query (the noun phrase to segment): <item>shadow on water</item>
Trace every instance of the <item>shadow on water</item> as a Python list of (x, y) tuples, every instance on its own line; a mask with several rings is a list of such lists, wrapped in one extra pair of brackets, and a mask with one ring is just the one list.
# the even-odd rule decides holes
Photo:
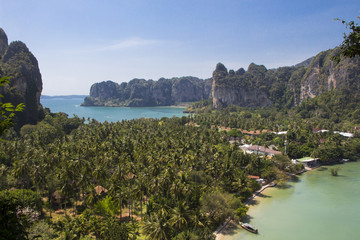
[(338, 175), (334, 176), (332, 176), (330, 172), (330, 176), (336, 178), (345, 178), (348, 176), (339, 174)]
[(319, 171), (325, 171), (329, 169), (326, 167), (322, 167), (324, 166), (320, 167), (316, 170)]
[(301, 182), (301, 180), (297, 175), (296, 177), (295, 175), (291, 177), (291, 182), (295, 182), (296, 183)]
[(276, 185), (276, 188), (281, 189), (289, 189), (294, 187), (290, 184), (286, 183), (284, 183)]
[(245, 202), (245, 203), (250, 206), (254, 206), (260, 204), (258, 203), (260, 202), (255, 199), (251, 199)]
[(253, 218), (252, 216), (248, 215), (246, 215), (243, 219), (242, 223), (243, 222), (246, 223), (250, 223)]
[(258, 197), (265, 198), (272, 198), (272, 196), (266, 195), (262, 193), (260, 193), (259, 192)]

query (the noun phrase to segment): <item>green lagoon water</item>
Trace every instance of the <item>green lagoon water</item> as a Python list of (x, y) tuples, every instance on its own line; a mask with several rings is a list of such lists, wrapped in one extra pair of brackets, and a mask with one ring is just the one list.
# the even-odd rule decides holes
[(169, 117), (169, 118), (174, 116), (179, 117), (186, 116), (183, 112), (186, 108), (176, 107), (110, 107), (84, 107), (80, 106), (84, 99), (84, 98), (75, 97), (71, 98), (63, 98), (60, 97), (56, 98), (41, 98), (41, 104), (45, 107), (50, 108), (51, 112), (55, 113), (59, 112), (63, 112), (67, 113), (72, 118), (74, 114), (80, 117), (95, 119), (98, 121), (103, 122), (105, 121), (112, 122), (142, 118), (156, 118)]
[(350, 240), (360, 239), (360, 161), (338, 165), (340, 168), (339, 176), (335, 177), (330, 174), (329, 167), (323, 167), (304, 174), (298, 178), (298, 181), (290, 182), (288, 187), (284, 189), (274, 188), (268, 188), (263, 192), (263, 196), (257, 198), (257, 204), (251, 207), (248, 213), (250, 217), (249, 223), (260, 230), (258, 235), (253, 234), (241, 229), (237, 229), (235, 233), (225, 239), (231, 240), (251, 240), (255, 239), (276, 240), (295, 240), (314, 239), (337, 240), (345, 239)]

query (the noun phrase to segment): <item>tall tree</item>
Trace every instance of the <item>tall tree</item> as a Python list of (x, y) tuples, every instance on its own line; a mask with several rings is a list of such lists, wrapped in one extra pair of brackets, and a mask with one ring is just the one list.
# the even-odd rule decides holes
[[(345, 27), (351, 30), (348, 34), (344, 33), (344, 40), (340, 46), (340, 55), (343, 56), (352, 58), (356, 56), (360, 56), (360, 25), (354, 21), (346, 22), (345, 20), (341, 20), (341, 22), (347, 26)], [(335, 58), (339, 61), (340, 60), (340, 56), (336, 56)], [(360, 19), (360, 16), (356, 18)], [(335, 19), (339, 20), (340, 22), (340, 19)]]

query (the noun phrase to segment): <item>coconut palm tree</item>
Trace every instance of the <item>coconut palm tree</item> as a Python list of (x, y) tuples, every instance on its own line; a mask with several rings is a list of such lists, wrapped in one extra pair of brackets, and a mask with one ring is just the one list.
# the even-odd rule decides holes
[(171, 231), (170, 226), (167, 219), (165, 215), (159, 214), (154, 214), (147, 220), (145, 220), (142, 226), (143, 233), (150, 239), (155, 240), (166, 240), (171, 239), (170, 234)]

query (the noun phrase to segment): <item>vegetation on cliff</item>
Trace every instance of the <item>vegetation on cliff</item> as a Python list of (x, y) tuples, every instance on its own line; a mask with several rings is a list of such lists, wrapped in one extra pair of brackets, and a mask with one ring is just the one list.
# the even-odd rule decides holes
[(180, 102), (193, 102), (208, 98), (210, 94), (210, 86), (211, 82), (208, 80), (204, 80), (193, 77), (183, 77), (168, 79), (162, 78), (157, 81), (140, 79), (134, 79), (127, 83), (118, 84), (110, 81), (92, 84), (90, 91), (90, 96), (86, 97), (82, 106), (127, 106), (132, 107), (155, 106), (166, 106), (173, 105)]
[(127, 83), (118, 84), (111, 81), (96, 83), (91, 87), (90, 96), (85, 98), (83, 106), (129, 106), (133, 107), (146, 106), (160, 106), (171, 105), (181, 102), (193, 102), (212, 98), (212, 103), (215, 108), (225, 107), (229, 105), (238, 105), (244, 107), (262, 107), (273, 106), (278, 109), (290, 109), (299, 105), (304, 101), (332, 90), (347, 90), (354, 93), (360, 89), (360, 84), (358, 80), (360, 76), (360, 57), (352, 58), (343, 58), (339, 61), (335, 61), (334, 57), (341, 53), (341, 47), (325, 51), (297, 65), (288, 67), (282, 67), (275, 69), (268, 69), (264, 66), (251, 63), (246, 71), (242, 68), (228, 71), (224, 65), (219, 63), (213, 73), (212, 79), (202, 80), (192, 77), (187, 77), (168, 79), (161, 78), (157, 81), (140, 79), (134, 79)]
[(25, 106), (23, 111), (16, 116), (15, 121), (17, 130), (18, 129), (25, 124), (35, 124), (45, 116), (40, 102), (40, 97), (42, 89), (42, 80), (37, 60), (24, 43), (20, 41), (11, 42), (9, 46), (7, 42), (7, 37), (4, 31), (0, 27), (0, 77), (8, 76), (12, 79), (0, 92), (4, 97), (4, 101), (11, 103), (16, 106), (22, 102)]
[(358, 80), (360, 76), (360, 58), (345, 58), (338, 62), (332, 59), (340, 52), (340, 48), (334, 48), (320, 53), (305, 63), (289, 67), (282, 67), (275, 69), (267, 69), (263, 65), (250, 64), (247, 71), (242, 68), (236, 71), (231, 70), (227, 71), (226, 67), (219, 63), (213, 74), (213, 86), (212, 90), (213, 106), (216, 108), (227, 106), (232, 104), (244, 107), (259, 107), (274, 106), (278, 109), (289, 109), (298, 105), (304, 100), (315, 97), (332, 90), (342, 90), (346, 89), (355, 94), (360, 88), (360, 83)]

